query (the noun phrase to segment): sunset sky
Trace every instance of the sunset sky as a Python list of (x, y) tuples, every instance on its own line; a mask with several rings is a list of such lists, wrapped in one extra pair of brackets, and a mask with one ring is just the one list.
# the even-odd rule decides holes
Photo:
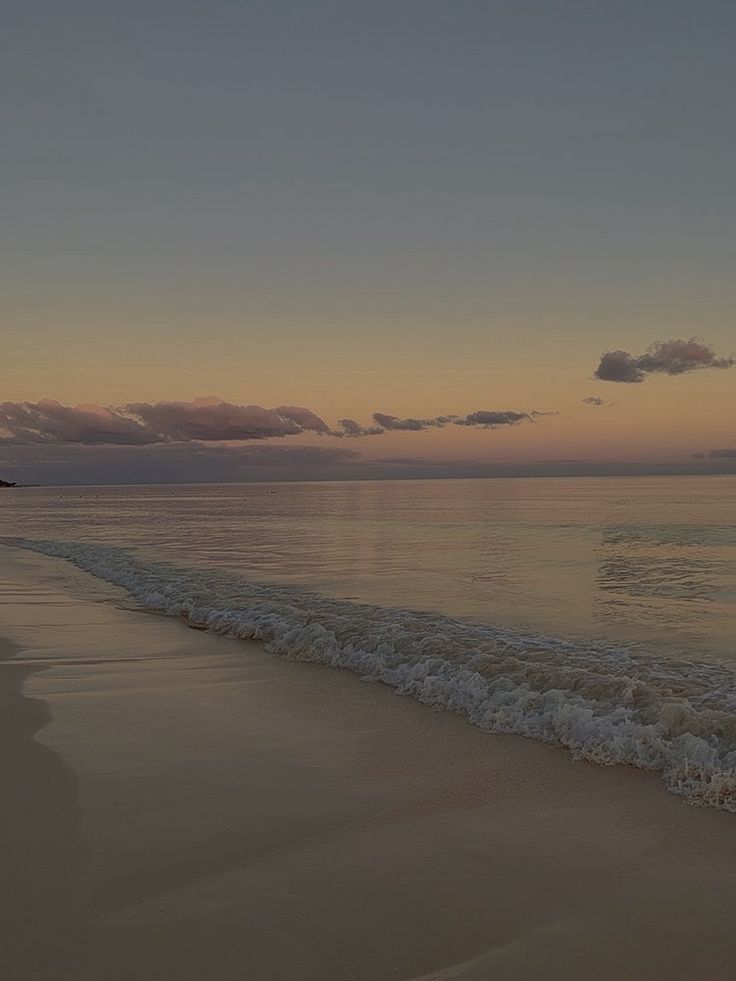
[[(736, 124), (734, 120), (736, 5), (727, 2), (520, 0), (436, 0), (253, 2), (11, 0), (4, 7), (2, 39), (2, 355), (0, 365), (0, 478), (51, 483), (308, 477), (689, 471), (736, 472), (736, 239)], [(320, 432), (282, 414), (260, 417), (251, 406), (308, 408), (325, 424)], [(352, 435), (342, 418), (381, 433)], [(609, 351), (627, 351), (631, 358), (603, 363)]]

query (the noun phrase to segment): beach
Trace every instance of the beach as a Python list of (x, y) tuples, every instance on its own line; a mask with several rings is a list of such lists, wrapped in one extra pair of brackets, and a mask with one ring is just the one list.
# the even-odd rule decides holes
[(0, 445), (0, 981), (736, 981), (736, 279), (734, 275), (736, 135), (727, 110), (736, 87), (736, 3), (426, 2), (37, 2), (3, 6), (4, 181)]
[(5, 874), (2, 878), (5, 976), (13, 979), (172, 978), (356, 979), (719, 978), (730, 976), (736, 945), (730, 925), (736, 893), (736, 838), (733, 814), (689, 806), (665, 791), (657, 775), (623, 767), (597, 767), (572, 760), (560, 750), (513, 736), (486, 735), (449, 712), (438, 712), (345, 672), (283, 659), (254, 644), (187, 629), (182, 623), (131, 609), (125, 593), (55, 559), (3, 547), (2, 669)]

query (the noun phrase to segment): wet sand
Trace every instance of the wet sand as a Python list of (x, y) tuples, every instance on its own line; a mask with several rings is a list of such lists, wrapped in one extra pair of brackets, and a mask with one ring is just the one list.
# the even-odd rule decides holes
[(736, 816), (691, 807), (667, 793), (657, 776), (626, 768), (599, 768), (570, 760), (563, 752), (518, 738), (485, 735), (462, 721), (335, 670), (282, 660), (256, 646), (189, 630), (177, 622), (129, 610), (126, 594), (53, 559), (0, 547), (0, 616), (1, 818), (0, 916), (4, 980), (253, 979), (260, 981), (382, 981), (390, 979), (725, 979), (733, 976), (736, 959)]

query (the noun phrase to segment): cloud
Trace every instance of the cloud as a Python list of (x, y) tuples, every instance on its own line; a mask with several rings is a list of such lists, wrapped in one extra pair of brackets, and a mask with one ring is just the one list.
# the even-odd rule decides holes
[(382, 428), (377, 426), (371, 427), (364, 427), (355, 420), (350, 418), (340, 418), (337, 424), (342, 428), (332, 433), (337, 436), (355, 438), (364, 436), (379, 435), (386, 431)]
[(516, 425), (524, 421), (533, 421), (534, 417), (554, 413), (526, 412), (519, 412), (507, 410), (481, 410), (469, 414), (462, 418), (454, 420), (455, 425), (472, 427), (476, 426), (489, 429), (495, 429), (502, 426)]
[(280, 417), (293, 423), (300, 427), (301, 430), (326, 434), (330, 433), (330, 428), (324, 420), (312, 411), (306, 408), (294, 406), (279, 406), (274, 410)]
[(421, 431), (430, 428), (440, 428), (455, 419), (455, 416), (440, 416), (429, 419), (406, 418), (402, 419), (395, 416), (379, 412), (373, 412), (373, 418), (377, 425), (383, 429), (390, 431)]
[(92, 405), (65, 406), (55, 400), (43, 399), (37, 403), (21, 402), (5, 402), (0, 404), (0, 441), (24, 444), (50, 443), (55, 444), (78, 443), (88, 445), (143, 445), (157, 441), (156, 434), (143, 423), (113, 409)]
[[(708, 451), (707, 458), (711, 460), (730, 459), (736, 459), (736, 448), (725, 448), (721, 449), (715, 449)], [(704, 458), (706, 454), (693, 454), (698, 458)]]
[(559, 414), (555, 412), (519, 412), (504, 410), (506, 411), (478, 411), (459, 418), (455, 415), (443, 415), (431, 418), (402, 418), (382, 412), (373, 412), (373, 419), (376, 425), (371, 427), (365, 427), (351, 418), (339, 420), (340, 430), (332, 434), (342, 436), (357, 437), (402, 431), (418, 432), (436, 428), (443, 428), (451, 423), (456, 425), (492, 429), (525, 421), (533, 422), (536, 418)]
[(605, 399), (595, 396), (589, 396), (582, 400), (584, 404), (598, 406), (603, 406), (607, 404)]
[(120, 407), (89, 405), (66, 406), (48, 398), (37, 402), (0, 402), (0, 444), (29, 445), (143, 446), (160, 444), (201, 442), (206, 443), (255, 441), (312, 433), (319, 435), (354, 438), (377, 435), (391, 431), (418, 432), (451, 424), (494, 428), (557, 413), (541, 412), (481, 411), (459, 418), (451, 414), (428, 418), (400, 417), (381, 412), (373, 413), (373, 425), (365, 426), (350, 417), (340, 418), (337, 429), (333, 429), (318, 415), (306, 407), (284, 405), (271, 409), (251, 404), (233, 404), (210, 395), (189, 401), (133, 402)]
[(642, 382), (646, 375), (637, 365), (637, 360), (628, 352), (621, 350), (615, 350), (604, 353), (595, 372), (596, 377), (605, 381), (633, 383)]
[(38, 402), (6, 402), (0, 404), (0, 442), (21, 444), (63, 444), (140, 446), (167, 442), (255, 440), (293, 435), (305, 432), (329, 433), (329, 426), (310, 409), (291, 406), (269, 409), (254, 405), (238, 405), (208, 397), (186, 402), (131, 403), (118, 408), (89, 405), (65, 406), (55, 400), (45, 399)]
[(302, 429), (297, 423), (274, 410), (266, 409), (256, 405), (240, 405), (224, 402), (214, 404), (197, 401), (188, 403), (183, 402), (134, 403), (125, 406), (124, 411), (140, 420), (145, 427), (159, 437), (158, 441), (191, 441), (250, 440), (298, 434)]
[(736, 473), (736, 449), (711, 451), (717, 455), (711, 461), (706, 459), (670, 462), (563, 459), (535, 460), (435, 460), (405, 456), (370, 460), (346, 444), (320, 445), (257, 442), (249, 444), (204, 443), (196, 441), (135, 446), (105, 445), (0, 444), (0, 477), (19, 483), (70, 484), (193, 483), (209, 484), (250, 481), (482, 477), (563, 476), (603, 476), (607, 475)]
[(601, 380), (625, 383), (642, 383), (648, 374), (659, 373), (678, 375), (707, 368), (729, 368), (736, 364), (735, 357), (718, 357), (710, 346), (695, 338), (688, 340), (675, 339), (657, 342), (650, 346), (644, 354), (637, 356), (623, 350), (614, 350), (606, 352), (602, 355), (594, 375)]

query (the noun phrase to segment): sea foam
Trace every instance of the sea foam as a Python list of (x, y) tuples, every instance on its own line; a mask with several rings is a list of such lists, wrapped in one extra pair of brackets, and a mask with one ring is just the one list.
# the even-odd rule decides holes
[(603, 765), (624, 764), (661, 772), (668, 789), (694, 803), (736, 812), (736, 671), (729, 664), (669, 658), (657, 653), (522, 634), (488, 625), (466, 622), (438, 614), (372, 606), (327, 598), (298, 587), (249, 582), (227, 572), (144, 561), (125, 549), (77, 543), (4, 538), (3, 543), (68, 560), (87, 573), (125, 588), (144, 608), (184, 619), (189, 625), (231, 637), (253, 639), (285, 657), (348, 669), (368, 680), (379, 681), (426, 704), (456, 712), (484, 731), (515, 734), (567, 748), (574, 757)]

